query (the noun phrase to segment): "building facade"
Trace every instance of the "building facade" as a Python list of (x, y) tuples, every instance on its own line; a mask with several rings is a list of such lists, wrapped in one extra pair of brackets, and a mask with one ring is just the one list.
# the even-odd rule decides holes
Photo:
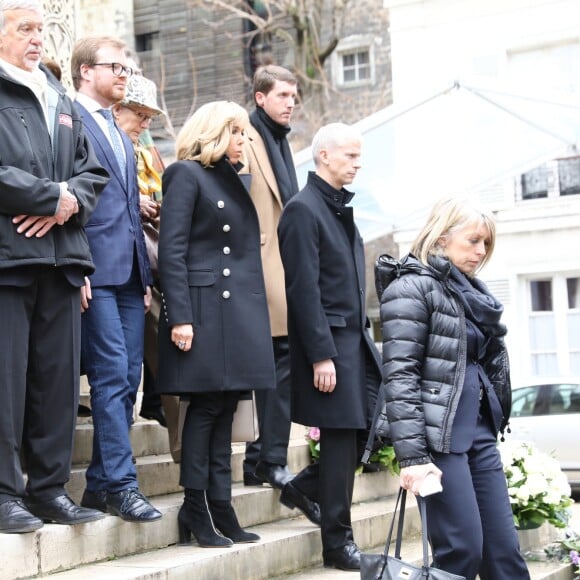
[[(580, 374), (580, 179), (580, 156), (572, 151), (561, 158), (552, 160), (525, 173), (497, 183), (480, 192), (480, 197), (497, 213), (498, 237), (494, 258), (482, 272), (482, 277), (506, 307), (505, 317), (514, 376)], [(573, 0), (516, 0), (459, 2), (455, 0), (384, 0), (384, 6), (390, 10), (394, 103), (408, 99), (418, 92), (423, 93), (453, 79), (477, 77), (514, 84), (527, 94), (538, 95), (550, 90), (576, 106), (576, 115), (580, 114), (580, 76), (577, 71), (580, 60), (580, 4)], [(411, 228), (395, 233), (402, 254), (406, 252), (416, 231)]]
[[(286, 35), (277, 34), (253, 36), (248, 22), (232, 16), (228, 10), (205, 3), (201, 6), (187, 0), (140, 0), (134, 3), (135, 46), (146, 75), (157, 82), (166, 108), (177, 131), (194, 109), (210, 100), (229, 99), (252, 108), (251, 79), (256, 66), (263, 62), (271, 62), (294, 69), (296, 55), (291, 37), (294, 32), (290, 18), (281, 23)], [(312, 119), (298, 110), (293, 123), (293, 143), (296, 149), (308, 143), (313, 132), (321, 123), (333, 120), (354, 121), (390, 103), (390, 46), (388, 30), (388, 12), (379, 0), (349, 1), (347, 16), (341, 26), (341, 35), (337, 46), (325, 63), (323, 79), (324, 83), (325, 115)], [(323, 45), (326, 25), (330, 20), (324, 16), (321, 32)], [(323, 11), (336, 3), (323, 0)]]

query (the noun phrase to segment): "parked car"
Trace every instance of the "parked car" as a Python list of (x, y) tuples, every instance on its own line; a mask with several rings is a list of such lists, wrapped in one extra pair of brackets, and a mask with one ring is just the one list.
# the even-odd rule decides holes
[(559, 462), (573, 489), (580, 490), (580, 378), (555, 378), (537, 377), (527, 381), (519, 381), (513, 385), (511, 418), (510, 423), (511, 434), (508, 435), (510, 439), (524, 440), (533, 442), (537, 448), (555, 457)]

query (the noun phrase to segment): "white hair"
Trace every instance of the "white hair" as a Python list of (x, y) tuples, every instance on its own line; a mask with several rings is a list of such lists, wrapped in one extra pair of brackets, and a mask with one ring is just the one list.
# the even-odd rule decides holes
[(313, 139), (311, 148), (314, 162), (317, 167), (320, 162), (320, 153), (323, 149), (327, 150), (341, 145), (349, 141), (357, 141), (362, 142), (362, 136), (359, 130), (353, 126), (338, 122), (325, 125), (318, 130)]
[(5, 24), (5, 17), (4, 12), (8, 10), (29, 10), (34, 11), (43, 16), (43, 12), (44, 12), (42, 3), (38, 0), (0, 0), (0, 32), (4, 32)]

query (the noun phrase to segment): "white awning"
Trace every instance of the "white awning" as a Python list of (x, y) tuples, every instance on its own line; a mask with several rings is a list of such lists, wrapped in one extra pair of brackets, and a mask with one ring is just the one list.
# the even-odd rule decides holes
[[(357, 223), (365, 240), (372, 239), (411, 219), (416, 212), (423, 213), (439, 197), (449, 194), (467, 194), (524, 172), (550, 159), (578, 154), (580, 147), (580, 104), (560, 97), (518, 94), (511, 89), (454, 82), (439, 92), (405, 105), (392, 105), (356, 123), (363, 134), (363, 166), (351, 187), (356, 193), (353, 203)], [(300, 185), (305, 182), (307, 171), (313, 169), (310, 148), (296, 154), (297, 169)]]

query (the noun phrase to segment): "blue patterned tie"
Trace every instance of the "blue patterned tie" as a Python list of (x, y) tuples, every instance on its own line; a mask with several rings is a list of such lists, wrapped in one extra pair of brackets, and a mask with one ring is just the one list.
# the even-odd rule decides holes
[(100, 109), (99, 112), (106, 120), (110, 136), (112, 141), (114, 153), (122, 173), (124, 179), (126, 179), (126, 163), (124, 154), (122, 141), (114, 122), (112, 112), (108, 109)]

